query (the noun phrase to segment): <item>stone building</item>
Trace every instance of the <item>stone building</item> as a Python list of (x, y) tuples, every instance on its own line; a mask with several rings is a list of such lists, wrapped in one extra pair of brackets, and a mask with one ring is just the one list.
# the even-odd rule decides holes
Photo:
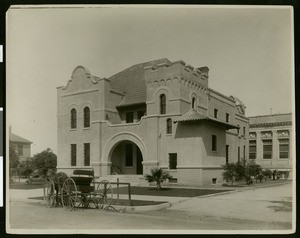
[(31, 146), (32, 142), (24, 138), (13, 133), (11, 127), (9, 127), (9, 147), (12, 147), (15, 151), (16, 153), (19, 157), (20, 162), (24, 161), (29, 158), (31, 157)]
[(285, 114), (278, 114), (268, 115), (249, 117), (250, 122), (249, 129), (249, 160), (255, 160), (256, 163), (261, 165), (265, 169), (275, 170), (279, 172), (280, 176), (283, 178), (292, 178), (292, 162), (293, 158), (292, 153), (292, 141), (293, 137), (292, 128), (292, 113), (287, 113)]
[(245, 107), (241, 101), (233, 96), (228, 97), (208, 87), (208, 67), (195, 68), (180, 61), (172, 62), (167, 59), (160, 59), (153, 61), (134, 65), (108, 78), (101, 78), (91, 75), (87, 69), (81, 66), (75, 68), (67, 85), (57, 88), (58, 158), (58, 170), (69, 173), (76, 168), (89, 168), (94, 169), (96, 175), (105, 176), (112, 174), (127, 174), (142, 175), (150, 172), (151, 168), (159, 167), (169, 171), (173, 178), (171, 182), (183, 184), (209, 184), (222, 182), (222, 166), (227, 162), (233, 162), (247, 157), (249, 128), (248, 120), (245, 116)]

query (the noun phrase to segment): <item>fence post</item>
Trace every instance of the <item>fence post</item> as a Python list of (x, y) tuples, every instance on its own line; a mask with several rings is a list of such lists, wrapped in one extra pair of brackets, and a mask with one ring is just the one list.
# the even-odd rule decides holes
[(119, 204), (119, 178), (117, 178), (117, 204)]
[(129, 203), (130, 207), (132, 205), (131, 200), (131, 187), (129, 182), (128, 185), (128, 189)]

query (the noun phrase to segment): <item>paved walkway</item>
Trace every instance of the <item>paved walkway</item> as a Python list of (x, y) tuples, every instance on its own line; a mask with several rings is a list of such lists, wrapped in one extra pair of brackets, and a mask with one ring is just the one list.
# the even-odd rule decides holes
[(244, 190), (212, 197), (197, 197), (186, 200), (174, 205), (168, 209), (203, 215), (221, 217), (226, 218), (226, 217), (242, 219), (247, 219), (260, 221), (279, 222), (292, 222), (292, 183), (269, 187)]

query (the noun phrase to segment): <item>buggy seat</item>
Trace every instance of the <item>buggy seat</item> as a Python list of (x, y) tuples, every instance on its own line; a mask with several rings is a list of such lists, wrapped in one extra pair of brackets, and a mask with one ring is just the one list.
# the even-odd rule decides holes
[(94, 177), (94, 171), (92, 170), (74, 170), (72, 175), (70, 176), (74, 181), (78, 190), (79, 191), (83, 193), (89, 193), (94, 191), (94, 186), (91, 186), (92, 181), (93, 183)]

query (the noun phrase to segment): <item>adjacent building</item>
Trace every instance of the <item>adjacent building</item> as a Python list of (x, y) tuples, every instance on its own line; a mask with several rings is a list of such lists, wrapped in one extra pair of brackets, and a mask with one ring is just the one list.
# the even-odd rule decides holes
[(293, 133), (292, 132), (292, 113), (288, 113), (284, 114), (278, 114), (268, 115), (249, 117), (250, 122), (249, 131), (249, 160), (255, 160), (256, 163), (261, 165), (265, 169), (275, 170), (279, 172), (281, 178), (292, 178), (293, 157), (292, 148)]
[(130, 174), (141, 175), (149, 173), (152, 168), (162, 168), (169, 171), (173, 178), (170, 182), (184, 184), (214, 184), (222, 182), (222, 165), (228, 162), (234, 162), (248, 158), (248, 149), (249, 121), (245, 116), (245, 105), (236, 97), (223, 95), (209, 87), (208, 67), (193, 67), (182, 61), (171, 62), (166, 58), (134, 65), (108, 78), (100, 78), (91, 74), (85, 67), (79, 66), (75, 68), (67, 85), (57, 88), (58, 170), (64, 171), (69, 175), (74, 169), (81, 168), (94, 169), (96, 175), (103, 176), (114, 174)]
[(31, 146), (32, 142), (22, 137), (12, 133), (12, 130), (10, 126), (9, 128), (9, 147), (12, 147), (15, 151), (16, 153), (19, 157), (20, 162), (24, 161), (29, 158), (31, 157)]

